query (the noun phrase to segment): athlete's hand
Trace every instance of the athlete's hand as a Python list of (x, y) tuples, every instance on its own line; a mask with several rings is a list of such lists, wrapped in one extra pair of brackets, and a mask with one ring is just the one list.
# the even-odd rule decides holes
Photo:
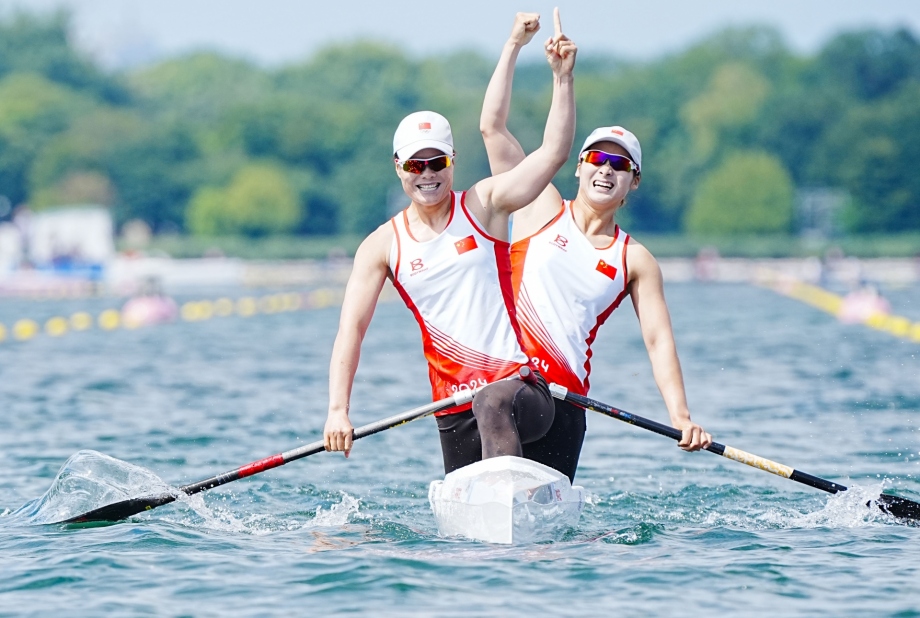
[(348, 457), (353, 443), (353, 427), (346, 413), (341, 413), (330, 410), (324, 429), (324, 446), (327, 451), (344, 451), (345, 456)]
[(554, 8), (554, 36), (547, 40), (545, 44), (545, 51), (547, 59), (555, 75), (562, 75), (571, 74), (574, 68), (577, 46), (567, 36), (562, 33), (561, 20), (558, 8)]
[(521, 46), (528, 44), (539, 30), (540, 26), (539, 20), (541, 16), (537, 13), (530, 13), (518, 12), (516, 16), (509, 41), (514, 44)]
[(678, 442), (678, 446), (685, 451), (696, 451), (704, 449), (711, 445), (712, 441), (711, 435), (705, 431), (702, 427), (695, 423), (689, 420), (684, 423), (675, 424), (675, 428), (682, 430), (682, 439)]

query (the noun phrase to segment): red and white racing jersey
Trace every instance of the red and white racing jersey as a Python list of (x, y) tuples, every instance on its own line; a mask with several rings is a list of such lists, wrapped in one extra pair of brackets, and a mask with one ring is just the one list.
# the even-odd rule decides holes
[[(486, 234), (467, 210), (464, 203), (465, 193), (452, 192), (450, 219), (444, 231), (435, 238), (424, 242), (417, 241), (410, 233), (406, 210), (391, 219), (395, 234), (388, 261), (396, 288), (421, 327), (424, 354), (429, 364), (429, 373), (434, 401), (450, 396), (459, 390), (481, 386), (517, 373), (529, 361), (522, 350), (520, 334), (516, 321), (511, 278), (509, 244)], [(439, 414), (456, 413), (470, 408), (470, 403)]]
[(595, 248), (574, 221), (570, 202), (564, 202), (564, 209), (538, 233), (514, 243), (511, 250), (516, 307), (525, 350), (535, 366), (549, 383), (554, 382), (578, 394), (586, 395), (589, 389), (591, 348), (598, 330), (627, 294), (626, 251), (630, 237), (617, 226), (612, 244), (602, 248)]

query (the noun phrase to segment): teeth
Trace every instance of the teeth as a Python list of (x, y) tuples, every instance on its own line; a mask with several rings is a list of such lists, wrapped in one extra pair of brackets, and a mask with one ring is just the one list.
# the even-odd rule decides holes
[(595, 187), (610, 189), (613, 188), (613, 184), (611, 183), (600, 181), (596, 181), (594, 184)]
[(440, 183), (433, 183), (431, 184), (417, 185), (418, 189), (422, 191), (432, 191), (436, 190), (439, 186)]

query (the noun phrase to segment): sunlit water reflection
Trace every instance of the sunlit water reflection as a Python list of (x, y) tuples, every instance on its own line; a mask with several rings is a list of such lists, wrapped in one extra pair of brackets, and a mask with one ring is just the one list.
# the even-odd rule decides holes
[[(104, 527), (40, 525), (95, 502), (141, 490), (165, 491), (320, 437), (325, 416), (327, 365), (338, 317), (336, 309), (180, 324), (138, 331), (92, 332), (0, 345), (0, 604), (0, 615), (192, 614), (197, 615), (368, 612), (378, 615), (573, 615), (578, 614), (669, 615), (679, 611), (785, 615), (920, 615), (916, 528), (897, 524), (864, 503), (884, 488), (918, 497), (920, 346), (860, 327), (839, 325), (826, 315), (767, 291), (741, 286), (672, 285), (667, 289), (693, 414), (720, 441), (852, 487), (834, 497), (709, 454), (683, 454), (668, 439), (592, 414), (577, 480), (589, 494), (581, 520), (560, 542), (509, 547), (438, 538), (427, 500), (428, 483), (442, 475), (435, 424), (429, 418), (361, 440), (350, 458), (323, 453)], [(428, 388), (416, 324), (403, 306), (381, 305), (372, 323), (353, 398), (353, 418), (363, 424), (426, 402)], [(667, 419), (628, 303), (602, 328), (595, 353), (592, 396), (646, 417)], [(42, 303), (2, 301), (0, 323), (41, 312), (66, 314), (102, 301)], [(896, 312), (920, 321), (920, 289), (886, 290)]]

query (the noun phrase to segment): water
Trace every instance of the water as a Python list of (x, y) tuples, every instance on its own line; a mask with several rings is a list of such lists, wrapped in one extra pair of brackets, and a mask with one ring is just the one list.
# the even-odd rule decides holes
[[(434, 420), (426, 419), (358, 441), (350, 459), (325, 452), (112, 525), (84, 527), (36, 524), (47, 513), (38, 502), (72, 454), (91, 449), (150, 471), (118, 482), (150, 486), (186, 484), (320, 437), (325, 417), (327, 365), (338, 317), (337, 309), (179, 324), (137, 331), (89, 332), (0, 346), (0, 615), (226, 615), (335, 614), (485, 616), (712, 613), (797, 616), (856, 615), (920, 616), (920, 528), (898, 525), (863, 504), (884, 487), (917, 499), (920, 452), (920, 346), (872, 330), (837, 324), (829, 316), (765, 290), (729, 285), (672, 285), (667, 288), (693, 415), (717, 440), (850, 486), (852, 490), (834, 497), (708, 453), (683, 454), (670, 440), (592, 413), (577, 481), (589, 495), (581, 522), (559, 542), (509, 547), (438, 538), (427, 500), (427, 485), (442, 474)], [(359, 425), (427, 402), (428, 387), (416, 324), (402, 305), (381, 305), (371, 325), (353, 398), (353, 419)], [(667, 421), (628, 302), (601, 331), (594, 363), (594, 397), (650, 418)], [(0, 322), (98, 309), (100, 301), (18, 302), (0, 302)], [(920, 320), (920, 289), (887, 290), (896, 313)]]

